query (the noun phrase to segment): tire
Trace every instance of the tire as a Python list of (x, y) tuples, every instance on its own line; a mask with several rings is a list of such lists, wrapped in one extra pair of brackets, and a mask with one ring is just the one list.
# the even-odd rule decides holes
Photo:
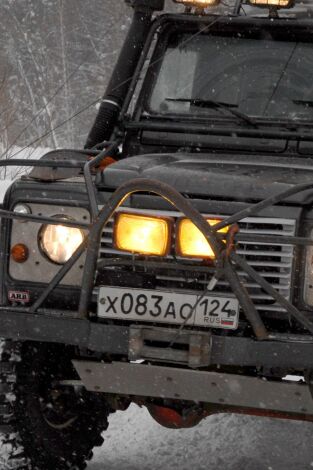
[(86, 468), (86, 462), (91, 459), (93, 447), (101, 445), (103, 441), (101, 434), (108, 426), (109, 409), (101, 395), (87, 393), (83, 388), (66, 387), (57, 385), (57, 381), (77, 378), (71, 363), (72, 350), (64, 346), (60, 346), (4, 341), (0, 346), (0, 470), (81, 470)]

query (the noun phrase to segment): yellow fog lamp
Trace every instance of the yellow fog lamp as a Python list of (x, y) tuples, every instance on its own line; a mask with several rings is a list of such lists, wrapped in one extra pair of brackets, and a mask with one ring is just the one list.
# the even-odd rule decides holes
[[(181, 219), (178, 224), (177, 237), (177, 241), (176, 245), (177, 253), (181, 256), (196, 258), (204, 258), (215, 259), (215, 255), (210, 245), (200, 230), (188, 219)], [(213, 226), (221, 221), (218, 219), (207, 219), (208, 225)], [(218, 231), (220, 233), (227, 233), (230, 227), (225, 227)]]
[(148, 255), (163, 256), (167, 255), (170, 249), (171, 235), (171, 220), (168, 218), (161, 218), (143, 215), (128, 213), (120, 213), (115, 217), (114, 234), (114, 246), (120, 250), (135, 253)]
[(178, 3), (184, 5), (188, 7), (203, 8), (207, 8), (215, 6), (219, 4), (220, 2), (220, 0), (174, 0), (175, 3)]
[[(57, 264), (65, 264), (71, 257), (84, 240), (85, 236), (83, 231), (80, 229), (71, 227), (67, 227), (63, 225), (43, 225), (39, 234), (39, 242), (42, 252), (47, 256), (49, 260)], [(73, 220), (63, 216), (55, 216), (68, 220)]]
[(248, 3), (250, 3), (250, 5), (255, 6), (267, 8), (278, 8), (276, 9), (285, 8), (292, 8), (294, 5), (294, 0), (248, 0)]

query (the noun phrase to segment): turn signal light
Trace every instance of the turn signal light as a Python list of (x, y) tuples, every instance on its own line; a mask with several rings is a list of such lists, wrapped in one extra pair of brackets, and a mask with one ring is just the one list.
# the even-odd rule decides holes
[(146, 216), (127, 213), (119, 213), (116, 217), (114, 231), (114, 244), (117, 249), (124, 251), (148, 255), (164, 256), (168, 253), (170, 246), (171, 223), (169, 219)]
[[(177, 251), (180, 256), (215, 259), (215, 255), (210, 245), (200, 230), (188, 219), (181, 219), (178, 226), (177, 243)], [(213, 226), (221, 221), (217, 219), (207, 219), (208, 225)], [(227, 233), (229, 228), (226, 227), (218, 231), (220, 233)]]
[[(93, 172), (96, 172), (103, 171), (109, 166), (117, 162), (118, 161), (109, 156), (107, 157), (106, 157), (101, 161), (99, 165), (94, 168), (93, 167)], [(87, 159), (90, 161), (92, 160), (96, 157), (91, 157)]]
[(14, 261), (18, 263), (23, 263), (27, 261), (29, 257), (29, 250), (27, 246), (23, 244), (15, 244), (11, 249), (11, 256)]

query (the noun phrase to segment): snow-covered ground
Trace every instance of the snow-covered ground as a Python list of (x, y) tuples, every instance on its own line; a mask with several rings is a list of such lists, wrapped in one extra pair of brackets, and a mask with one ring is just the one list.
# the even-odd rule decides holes
[(235, 415), (216, 415), (208, 418), (197, 427), (189, 430), (168, 430), (160, 426), (152, 420), (146, 410), (133, 406), (127, 412), (112, 414), (108, 431), (104, 435), (105, 441), (101, 449), (96, 451), (92, 463), (88, 466), (88, 470), (226, 470), (310, 470), (313, 466), (313, 424), (293, 421), (277, 420)]

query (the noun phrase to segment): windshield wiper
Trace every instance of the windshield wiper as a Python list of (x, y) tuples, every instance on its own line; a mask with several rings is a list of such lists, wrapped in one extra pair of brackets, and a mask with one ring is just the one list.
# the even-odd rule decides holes
[(232, 109), (237, 106), (229, 103), (211, 100), (198, 99), (188, 98), (166, 98), (166, 101), (180, 102), (184, 102), (189, 103), (194, 106), (205, 108), (220, 109), (226, 110), (226, 111), (252, 126), (258, 128), (257, 124), (254, 119), (247, 115), (237, 110)]

